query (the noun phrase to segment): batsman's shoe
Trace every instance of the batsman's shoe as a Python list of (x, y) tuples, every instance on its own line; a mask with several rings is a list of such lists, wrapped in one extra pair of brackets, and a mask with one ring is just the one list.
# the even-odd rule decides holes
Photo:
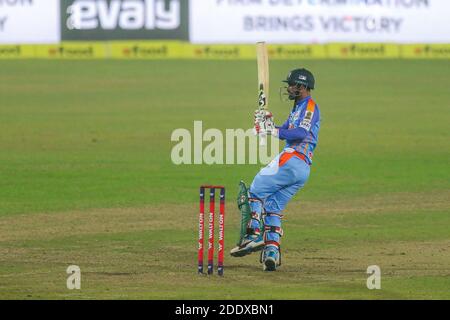
[(239, 246), (237, 246), (230, 251), (230, 254), (234, 257), (241, 257), (252, 253), (253, 252), (260, 251), (264, 247), (264, 243), (263, 236), (261, 235), (249, 235), (245, 237), (244, 238)]
[(263, 271), (276, 271), (277, 267), (281, 265), (281, 255), (279, 247), (275, 245), (267, 245), (263, 248), (265, 249), (262, 251), (262, 256), (261, 261), (263, 265)]

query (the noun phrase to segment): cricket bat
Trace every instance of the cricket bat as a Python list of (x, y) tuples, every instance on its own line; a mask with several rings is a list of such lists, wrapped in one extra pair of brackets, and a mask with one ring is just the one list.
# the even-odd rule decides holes
[[(257, 58), (258, 74), (258, 106), (259, 110), (262, 110), (266, 111), (268, 107), (269, 82), (269, 68), (267, 44), (264, 42), (258, 42), (256, 45)], [(262, 146), (266, 145), (266, 136), (260, 136), (260, 145)]]

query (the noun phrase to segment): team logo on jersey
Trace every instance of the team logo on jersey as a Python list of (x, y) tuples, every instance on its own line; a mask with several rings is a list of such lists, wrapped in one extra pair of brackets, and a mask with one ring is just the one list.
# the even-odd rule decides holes
[(308, 131), (311, 129), (311, 123), (309, 122), (304, 120), (304, 121), (301, 122), (299, 127), (303, 128)]
[(305, 115), (304, 120), (308, 120), (310, 121), (312, 120), (313, 112), (311, 111), (306, 111)]
[(310, 111), (311, 110), (306, 110), (305, 115), (301, 123), (300, 122), (300, 127), (305, 129), (309, 131), (311, 128), (311, 124), (314, 112)]

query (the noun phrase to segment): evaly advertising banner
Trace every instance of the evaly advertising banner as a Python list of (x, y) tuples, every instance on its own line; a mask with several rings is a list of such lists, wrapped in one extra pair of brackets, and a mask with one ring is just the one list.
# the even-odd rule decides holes
[(59, 0), (0, 0), (0, 43), (9, 44), (15, 44), (26, 43), (30, 44), (43, 43), (58, 43), (60, 40), (60, 35)]
[(189, 0), (61, 0), (61, 31), (63, 40), (114, 40), (137, 39), (169, 39), (188, 40), (188, 26), (189, 22), (188, 11)]
[(316, 43), (339, 42), (360, 42), (433, 43), (450, 43), (450, 1), (446, 0), (190, 0), (190, 38), (193, 43), (252, 43), (263, 40), (273, 43)]

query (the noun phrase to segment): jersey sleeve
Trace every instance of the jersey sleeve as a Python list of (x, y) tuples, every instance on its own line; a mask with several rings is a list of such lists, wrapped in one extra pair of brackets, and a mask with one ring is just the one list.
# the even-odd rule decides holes
[(279, 128), (279, 138), (283, 140), (301, 140), (305, 139), (308, 135), (311, 129), (315, 124), (319, 118), (318, 112), (316, 112), (316, 106), (314, 100), (310, 99), (304, 111), (302, 111), (299, 117), (298, 124), (296, 128), (289, 129)]
[(318, 112), (316, 112), (316, 105), (315, 103), (311, 98), (308, 102), (307, 106), (300, 116), (298, 128), (302, 128), (306, 130), (306, 131), (310, 131), (313, 126), (318, 119)]
[(288, 129), (289, 125), (289, 117), (282, 126), (280, 126), (275, 128), (282, 129)]

